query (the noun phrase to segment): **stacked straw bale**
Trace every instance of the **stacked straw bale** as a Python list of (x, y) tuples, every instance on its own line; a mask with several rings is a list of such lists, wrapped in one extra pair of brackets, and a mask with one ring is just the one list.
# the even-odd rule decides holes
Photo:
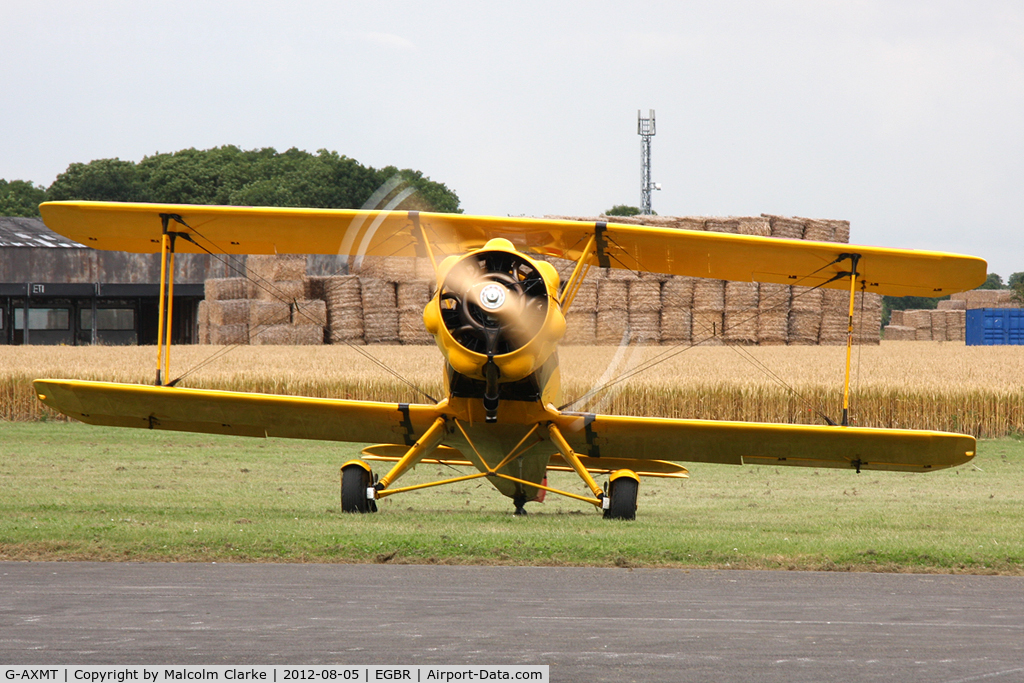
[(758, 306), (757, 310), (758, 340), (758, 345), (785, 345), (788, 340), (788, 321), (791, 297), (791, 286), (772, 283), (760, 283), (758, 290)]
[(670, 279), (662, 285), (661, 338), (663, 343), (678, 344), (686, 344), (692, 341), (693, 311), (693, 303), (696, 278), (678, 276)]
[(725, 304), (725, 281), (702, 278), (696, 278), (694, 285), (692, 325), (692, 340), (694, 344), (711, 345), (722, 344)]
[(248, 291), (246, 278), (219, 278), (206, 280), (204, 288), (206, 299), (200, 307), (198, 323), (198, 342), (208, 344), (231, 345), (248, 343), (249, 329), (249, 301), (246, 297)]
[(818, 344), (823, 312), (823, 297), (821, 289), (798, 286), (793, 286), (788, 324), (788, 345), (814, 345)]
[(1003, 289), (999, 290), (972, 290), (951, 295), (951, 300), (964, 302), (964, 309), (969, 310), (988, 308), (1019, 308), (1021, 304), (1013, 300), (1013, 290)]
[(904, 318), (905, 310), (891, 310), (890, 313), (890, 317), (889, 324), (897, 326), (904, 326)]
[(758, 283), (750, 282), (727, 282), (725, 287), (724, 338), (727, 342), (745, 345), (752, 345), (758, 343), (758, 312), (759, 290)]
[(965, 341), (966, 310), (951, 308), (939, 308), (931, 310), (890, 311), (890, 322), (884, 329), (884, 337), (888, 341)]
[(364, 338), (367, 344), (399, 344), (401, 340), (399, 334), (399, 314), (397, 303), (396, 282), (360, 277), (363, 316)]
[(846, 345), (849, 331), (849, 292), (845, 290), (822, 289), (822, 318), (819, 335), (819, 345)]
[(396, 298), (399, 315), (399, 341), (405, 345), (429, 345), (435, 340), (427, 331), (423, 321), (424, 310), (433, 293), (434, 280), (407, 280), (396, 283)]
[(596, 333), (598, 302), (598, 282), (588, 278), (580, 286), (566, 315), (566, 333), (562, 343), (569, 345), (592, 345), (596, 343)]
[(628, 321), (631, 340), (643, 344), (658, 343), (660, 339), (661, 315), (661, 283), (656, 280), (639, 279), (628, 282)]
[(903, 320), (904, 319), (905, 326), (915, 329), (916, 333), (915, 338), (918, 341), (930, 341), (932, 337), (932, 323), (931, 312), (928, 310), (909, 310), (904, 312)]
[(855, 307), (853, 325), (854, 343), (862, 345), (877, 345), (880, 341), (880, 336), (882, 312), (882, 296), (878, 294), (857, 292), (854, 302)]
[(887, 341), (916, 341), (916, 329), (908, 326), (889, 324), (884, 329), (884, 336)]
[(361, 287), (360, 278), (354, 275), (327, 277), (323, 284), (326, 304), (330, 343), (365, 344)]
[(617, 345), (627, 338), (628, 322), (628, 280), (610, 279), (605, 278), (597, 281), (597, 301), (598, 309), (595, 325), (595, 340), (597, 344), (608, 345)]

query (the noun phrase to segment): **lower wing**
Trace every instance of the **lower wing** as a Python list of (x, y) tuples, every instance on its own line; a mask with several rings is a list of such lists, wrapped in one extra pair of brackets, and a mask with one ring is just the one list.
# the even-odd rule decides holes
[(359, 442), (387, 441), (412, 444), (442, 412), (438, 406), (313, 398), (98, 382), (42, 379), (34, 382), (36, 393), (43, 403), (64, 414), (88, 424), (260, 437), (277, 437)]
[(976, 438), (966, 435), (929, 431), (675, 419), (614, 416), (579, 413), (563, 413), (577, 419), (562, 432), (578, 454), (597, 459), (606, 457), (731, 464), (761, 464), (920, 472), (955, 466), (970, 461), (976, 450)]

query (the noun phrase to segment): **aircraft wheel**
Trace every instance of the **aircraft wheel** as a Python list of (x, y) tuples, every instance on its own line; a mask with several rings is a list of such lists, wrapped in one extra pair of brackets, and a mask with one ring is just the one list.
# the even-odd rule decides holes
[(343, 512), (365, 513), (377, 511), (376, 502), (367, 498), (367, 490), (372, 484), (372, 475), (363, 464), (352, 463), (342, 467), (341, 496), (341, 506)]
[(609, 487), (610, 506), (604, 513), (604, 517), (608, 519), (617, 519), (634, 520), (636, 515), (639, 482), (635, 474), (631, 473), (612, 480)]

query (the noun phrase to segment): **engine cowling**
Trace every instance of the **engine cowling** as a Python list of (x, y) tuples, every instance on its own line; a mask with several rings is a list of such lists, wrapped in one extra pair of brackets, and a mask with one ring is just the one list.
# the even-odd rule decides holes
[(437, 292), (424, 310), (424, 322), (450, 365), (457, 372), (473, 379), (501, 383), (518, 381), (532, 374), (552, 355), (565, 332), (565, 320), (557, 300), (559, 277), (552, 264), (535, 260), (516, 250), (508, 239), (491, 239), (483, 248), (464, 255), (448, 257), (439, 267)]

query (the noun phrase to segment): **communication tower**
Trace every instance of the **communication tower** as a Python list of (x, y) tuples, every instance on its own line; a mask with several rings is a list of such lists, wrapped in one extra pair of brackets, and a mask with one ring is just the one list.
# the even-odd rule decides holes
[(641, 196), (641, 215), (652, 215), (651, 202), (651, 190), (661, 190), (660, 184), (652, 182), (651, 175), (651, 138), (656, 134), (655, 117), (655, 111), (651, 109), (648, 118), (643, 118), (640, 110), (638, 110), (638, 133), (642, 139), (642, 173)]

